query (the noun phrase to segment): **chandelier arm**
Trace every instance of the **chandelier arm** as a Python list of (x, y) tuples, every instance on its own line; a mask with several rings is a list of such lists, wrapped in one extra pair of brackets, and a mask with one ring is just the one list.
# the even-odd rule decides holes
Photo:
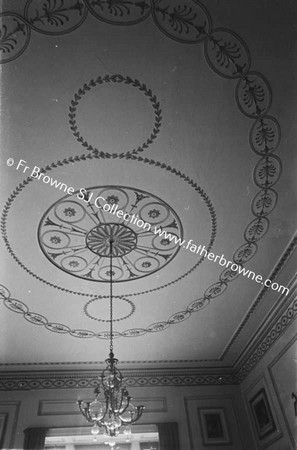
[(83, 401), (79, 400), (77, 403), (79, 407), (79, 409), (81, 413), (86, 419), (89, 422), (94, 422), (91, 417), (89, 413), (89, 408), (90, 402), (85, 402), (86, 407), (82, 407)]
[(82, 410), (84, 411), (84, 415), (89, 422), (93, 422), (93, 420), (91, 418), (89, 411), (87, 407), (86, 407)]
[(115, 429), (110, 429), (112, 430), (108, 430), (109, 436), (114, 437), (116, 436)]
[(119, 411), (122, 413), (123, 412), (122, 407), (124, 398), (126, 398), (125, 394), (125, 390), (123, 387), (121, 390), (121, 398), (119, 406)]
[(90, 406), (91, 402), (85, 402), (86, 406), (84, 409), (85, 415), (87, 419), (89, 422), (93, 422), (93, 420), (90, 413)]
[(130, 423), (134, 423), (139, 420), (142, 415), (144, 408), (144, 407), (142, 404), (141, 406), (137, 406), (136, 408), (136, 412), (135, 416), (131, 421)]
[(101, 419), (101, 420), (104, 424), (104, 420), (107, 415), (109, 411), (109, 406), (110, 400), (107, 394), (105, 392), (105, 410), (104, 415)]
[(98, 383), (94, 390), (95, 398), (99, 398), (98, 397), (100, 393), (100, 387)]
[(77, 401), (77, 403), (79, 407), (79, 409), (83, 416), (86, 417), (85, 414), (84, 409), (83, 411), (82, 405), (83, 401), (82, 400), (78, 400), (80, 401)]
[(94, 420), (93, 418), (92, 422), (99, 427), (105, 427), (104, 421), (103, 423), (101, 418), (100, 420), (96, 419)]
[(130, 403), (131, 399), (131, 398), (128, 394), (126, 398), (127, 398), (127, 403), (125, 407), (121, 413), (122, 414), (126, 411)]

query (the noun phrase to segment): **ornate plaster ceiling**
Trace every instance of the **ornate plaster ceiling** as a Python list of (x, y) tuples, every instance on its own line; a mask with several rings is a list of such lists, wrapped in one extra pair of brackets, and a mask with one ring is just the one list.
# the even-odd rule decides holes
[[(265, 318), (274, 311), (281, 294), (230, 269), (231, 263), (250, 270), (283, 286), (289, 285), (293, 272), (291, 239), (294, 233), (293, 159), (295, 82), (291, 75), (294, 64), (293, 44), (284, 59), (283, 47), (296, 42), (292, 11), (297, 12), (291, 0), (285, 10), (279, 2), (228, 2), (227, 10), (213, 0), (204, 5), (197, 1), (172, 2), (160, 1), (111, 2), (82, 0), (38, 1), (5, 1), (2, 16), (2, 181), (2, 290), (1, 363), (5, 369), (38, 367), (93, 367), (107, 356), (108, 324), (108, 236), (114, 235), (115, 322), (116, 354), (128, 367), (231, 367)], [(265, 13), (265, 24), (259, 19)]]

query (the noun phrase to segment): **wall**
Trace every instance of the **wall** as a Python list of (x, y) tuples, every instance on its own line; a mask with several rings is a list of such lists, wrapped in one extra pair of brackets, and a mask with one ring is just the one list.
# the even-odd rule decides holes
[[(262, 353), (254, 367), (239, 385), (213, 386), (209, 385), (201, 386), (147, 386), (129, 387), (130, 394), (134, 397), (136, 405), (142, 403), (147, 406), (141, 423), (178, 422), (181, 450), (195, 450), (206, 448), (213, 450), (220, 448), (227, 450), (292, 450), (296, 448), (297, 440), (297, 419), (294, 413), (294, 406), (291, 394), (296, 392), (296, 360), (297, 348), (296, 327), (291, 312), (297, 310), (296, 303), (287, 304), (266, 332), (258, 340), (253, 352), (249, 353), (249, 359), (253, 360), (255, 355), (260, 355), (259, 349), (264, 349), (264, 342), (273, 339), (273, 343), (268, 351)], [(0, 392), (0, 419), (7, 419), (5, 425), (5, 437), (2, 449), (21, 449), (23, 442), (23, 430), (29, 427), (60, 427), (85, 426), (86, 422), (77, 409), (76, 401), (80, 398), (85, 399), (92, 399), (92, 390), (88, 388), (32, 389), (4, 391)], [(225, 424), (223, 445), (212, 446), (203, 441), (203, 413), (211, 412), (224, 415)], [(263, 429), (269, 432), (263, 436), (259, 435), (251, 409), (264, 388), (266, 401), (272, 418)], [(286, 326), (284, 317), (289, 317), (292, 325)]]
[[(285, 319), (289, 317), (294, 317), (293, 313), (296, 309), (297, 302), (296, 301), (279, 318), (276, 324), (259, 343), (258, 347), (263, 347), (263, 343), (269, 338), (274, 338), (275, 342), (268, 352), (266, 353), (242, 383), (241, 386), (245, 407), (251, 423), (253, 435), (256, 443), (256, 449), (283, 450), (292, 450), (297, 448), (297, 418), (294, 413), (294, 405), (291, 395), (293, 391), (297, 395), (296, 376), (296, 362), (297, 348), (296, 323), (292, 322), (290, 326), (283, 331)], [(252, 405), (259, 397), (257, 395), (261, 389), (265, 390), (268, 404), (271, 411), (272, 419), (267, 427), (268, 433), (264, 436), (260, 437), (259, 431), (256, 426), (255, 417), (252, 412)]]
[[(250, 438), (251, 432), (248, 425), (248, 418), (242, 407), (242, 398), (239, 386), (203, 386), (191, 387), (183, 386), (177, 387), (171, 386), (129, 388), (130, 394), (147, 405), (147, 411), (143, 416), (142, 423), (168, 422), (173, 421), (178, 421), (181, 450), (195, 450), (201, 447), (201, 440), (200, 423), (198, 417), (198, 408), (222, 407), (228, 416), (228, 428), (232, 444), (224, 446), (224, 450), (250, 450), (254, 448), (253, 443)], [(43, 427), (82, 426), (86, 424), (83, 418), (77, 411), (76, 401), (80, 396), (85, 399), (93, 393), (90, 389), (47, 389), (20, 391), (1, 392), (0, 405), (0, 413), (9, 411), (9, 421), (5, 438), (4, 448), (21, 449), (23, 441), (23, 430), (29, 427)], [(222, 447), (210, 447), (209, 450)]]
[[(202, 386), (185, 386), (186, 382), (196, 377), (176, 376), (158, 376), (157, 378), (138, 376), (136, 386), (129, 386), (129, 391), (138, 404), (143, 403), (147, 407), (142, 419), (142, 423), (178, 422), (181, 450), (199, 450), (203, 448), (231, 450), (296, 450), (297, 440), (297, 420), (295, 416), (292, 392), (297, 394), (296, 381), (296, 361), (297, 347), (296, 328), (297, 302), (296, 298), (297, 286), (291, 288), (289, 297), (279, 298), (275, 309), (270, 312), (256, 334), (251, 339), (243, 353), (237, 377), (242, 379), (241, 385), (206, 385), (212, 381), (201, 373), (198, 378), (206, 383)], [(80, 387), (71, 388), (77, 384), (82, 386), (88, 381), (70, 371), (64, 374), (63, 380), (46, 373), (38, 373), (39, 381), (31, 377), (30, 383), (26, 373), (26, 379), (16, 384), (15, 380), (7, 381), (7, 389), (14, 389), (22, 384), (23, 390), (0, 391), (0, 432), (2, 419), (6, 417), (4, 449), (21, 449), (23, 441), (23, 430), (29, 427), (60, 427), (85, 426), (84, 418), (78, 412), (76, 402), (79, 398), (88, 399), (92, 397), (92, 389)], [(204, 446), (210, 442), (203, 442), (203, 421), (200, 416), (206, 411), (222, 415), (224, 439), (217, 443), (227, 445)], [(257, 417), (262, 421), (257, 430), (253, 408), (259, 403), (264, 405)], [(71, 386), (67, 388), (36, 389), (42, 386), (47, 387), (60, 385)], [(25, 374), (19, 373), (19, 380)], [(67, 376), (67, 383), (63, 383)], [(24, 388), (30, 385), (31, 389)]]

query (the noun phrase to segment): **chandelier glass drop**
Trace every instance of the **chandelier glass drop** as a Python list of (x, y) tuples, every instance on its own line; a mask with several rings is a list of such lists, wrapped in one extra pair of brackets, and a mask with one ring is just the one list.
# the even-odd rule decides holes
[(100, 390), (100, 381), (94, 391), (95, 399), (91, 402), (79, 400), (78, 404), (80, 411), (87, 421), (94, 424), (91, 431), (94, 435), (98, 434), (102, 428), (105, 435), (109, 438), (111, 447), (116, 443), (111, 439), (119, 434), (121, 426), (127, 426), (124, 430), (125, 434), (131, 433), (127, 425), (134, 423), (139, 420), (143, 413), (144, 406), (139, 406), (135, 407), (131, 402), (131, 398), (128, 391), (123, 385), (123, 375), (117, 367), (118, 359), (114, 358), (113, 347), (113, 272), (112, 261), (114, 240), (112, 235), (109, 240), (110, 258), (110, 339), (110, 351), (109, 356), (106, 360), (106, 367), (100, 376), (102, 388)]

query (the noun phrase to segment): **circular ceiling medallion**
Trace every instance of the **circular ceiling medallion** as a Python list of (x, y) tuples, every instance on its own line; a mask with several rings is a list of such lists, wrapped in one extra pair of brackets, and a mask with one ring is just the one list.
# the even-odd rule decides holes
[(93, 228), (86, 236), (86, 245), (92, 252), (100, 256), (110, 256), (110, 239), (113, 239), (112, 250), (112, 257), (123, 256), (131, 252), (137, 246), (137, 234), (130, 228), (123, 224), (111, 223), (106, 224), (101, 224)]
[(180, 219), (174, 210), (166, 203), (154, 195), (132, 187), (114, 186), (98, 186), (79, 190), (72, 195), (64, 197), (49, 208), (41, 219), (38, 230), (38, 237), (40, 246), (43, 252), (52, 263), (69, 274), (81, 278), (93, 281), (110, 282), (110, 239), (113, 238), (113, 282), (119, 282), (138, 279), (151, 274), (159, 270), (171, 261), (179, 251), (183, 237), (183, 231)]

